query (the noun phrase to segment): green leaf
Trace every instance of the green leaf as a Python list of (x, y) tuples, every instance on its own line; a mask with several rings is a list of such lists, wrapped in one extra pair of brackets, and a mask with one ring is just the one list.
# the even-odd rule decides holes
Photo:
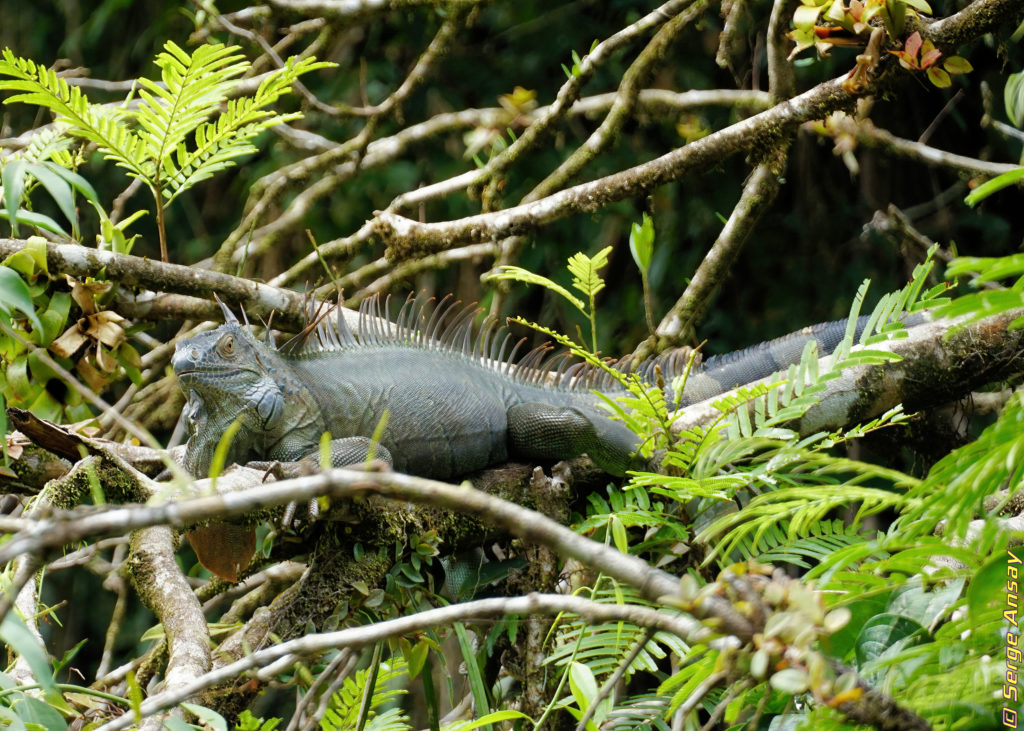
[(175, 718), (171, 717), (164, 720), (163, 723), (164, 728), (168, 731), (195, 731), (195, 726), (187, 723), (183, 720), (179, 718)]
[(793, 23), (796, 28), (809, 28), (814, 26), (823, 8), (821, 7), (810, 6), (801, 4), (795, 11), (793, 17)]
[(607, 266), (609, 254), (614, 249), (610, 245), (601, 250), (592, 258), (581, 252), (577, 252), (568, 260), (568, 268), (573, 277), (573, 286), (591, 299), (605, 287), (605, 283), (599, 274), (600, 270)]
[(996, 192), (1002, 189), (1015, 184), (1024, 178), (1024, 166), (1015, 170), (1009, 171), (987, 181), (979, 186), (965, 197), (965, 201), (968, 205), (972, 206)]
[(13, 269), (27, 279), (33, 280), (40, 271), (48, 274), (47, 250), (47, 243), (45, 239), (39, 236), (32, 236), (27, 239), (24, 247), (10, 255), (2, 264)]
[(18, 225), (18, 214), (24, 186), (26, 172), (28, 164), (22, 160), (16, 159), (7, 163), (0, 172), (0, 182), (4, 190), (4, 203), (6, 210), (15, 212), (9, 219), (13, 235), (17, 238), (19, 234)]
[(598, 694), (598, 687), (595, 676), (589, 667), (582, 663), (574, 661), (569, 666), (569, 682), (571, 691), (580, 710), (586, 711)]
[(510, 710), (503, 710), (487, 714), (479, 718), (471, 720), (459, 722), (449, 725), (443, 727), (444, 731), (474, 731), (488, 725), (510, 720), (527, 719), (530, 717), (518, 711)]
[(40, 640), (29, 630), (24, 621), (13, 612), (8, 612), (0, 625), (0, 639), (25, 661), (32, 673), (36, 681), (48, 694), (57, 692), (49, 662), (46, 656), (46, 652)]
[(26, 167), (27, 172), (36, 178), (57, 204), (65, 218), (72, 224), (73, 231), (77, 231), (78, 225), (78, 220), (74, 202), (74, 198), (71, 185), (64, 179), (56, 174), (44, 164), (30, 163)]
[(415, 679), (423, 669), (429, 654), (431, 647), (431, 643), (423, 639), (410, 649), (406, 657), (409, 675), (410, 679)]
[[(15, 212), (17, 220), (62, 236), (66, 238), (70, 238), (69, 234), (55, 221), (50, 217), (31, 211), (20, 209)], [(12, 231), (14, 228), (14, 222), (6, 209), (0, 209), (0, 218), (12, 221)]]
[(473, 697), (475, 710), (479, 714), (490, 711), (490, 704), (483, 675), (466, 628), (462, 623), (457, 622), (453, 624)]
[(36, 313), (28, 287), (18, 273), (9, 267), (0, 265), (0, 312), (9, 317), (12, 309), (22, 312), (30, 322), (34, 330), (42, 330), (42, 325)]
[(645, 211), (642, 216), (642, 220), (640, 224), (635, 223), (631, 224), (630, 241), (630, 249), (637, 266), (641, 271), (646, 272), (649, 268), (653, 252), (654, 238), (654, 230), (653, 221)]
[(899, 644), (925, 638), (927, 633), (920, 623), (900, 615), (885, 613), (871, 618), (865, 623), (858, 636), (856, 643), (857, 664), (861, 668), (869, 662), (878, 658)]
[(618, 519), (613, 515), (610, 520), (610, 525), (613, 541), (617, 549), (624, 554), (629, 552), (628, 539), (626, 529), (622, 521)]
[(21, 720), (28, 724), (34, 724), (47, 731), (63, 731), (68, 728), (67, 724), (60, 712), (47, 702), (30, 696), (25, 695), (16, 702), (15, 707)]
[(939, 88), (946, 88), (952, 85), (951, 79), (948, 73), (942, 69), (935, 66), (931, 66), (927, 68), (926, 73), (929, 79), (933, 85)]
[(943, 68), (950, 74), (960, 74), (972, 72), (973, 67), (967, 59), (959, 56), (951, 56), (946, 59), (943, 64)]
[(561, 296), (582, 312), (586, 313), (586, 304), (566, 289), (548, 278), (517, 266), (506, 265), (501, 267), (496, 271), (488, 275), (488, 279), (517, 281), (541, 286)]
[[(1017, 581), (1018, 588), (1024, 584), (1024, 564), (1018, 559), (1023, 552), (1019, 547), (1013, 551), (999, 552), (988, 561), (973, 577), (967, 591), (967, 602), (969, 617), (975, 622), (979, 622), (994, 608), (1005, 609), (1007, 593), (1018, 594), (1020, 592), (1008, 592), (1009, 581)], [(1008, 576), (1008, 570), (1012, 565), (1017, 574), (1015, 579)]]
[(225, 430), (219, 441), (215, 449), (208, 472), (209, 476), (215, 480), (223, 471), (226, 462), (229, 449), (234, 438), (241, 426), (241, 419), (235, 419)]
[(218, 713), (206, 707), (191, 703), (184, 702), (180, 705), (193, 714), (203, 723), (211, 727), (215, 731), (227, 731), (227, 724), (225, 719)]
[(1024, 127), (1024, 70), (1010, 75), (1007, 79), (1004, 89), (1004, 104), (1007, 116), (1014, 126), (1020, 128)]
[(41, 163), (54, 173), (68, 182), (74, 190), (78, 191), (84, 198), (96, 206), (100, 207), (99, 197), (92, 185), (86, 179), (76, 172), (60, 165), (52, 161), (45, 161)]

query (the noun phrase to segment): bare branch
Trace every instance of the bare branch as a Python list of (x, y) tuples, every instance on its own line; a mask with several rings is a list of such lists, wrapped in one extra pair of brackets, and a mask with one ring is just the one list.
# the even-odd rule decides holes
[(830, 112), (851, 105), (855, 97), (842, 89), (840, 78), (822, 84), (788, 101), (653, 160), (603, 178), (560, 191), (538, 201), (495, 212), (442, 223), (419, 223), (389, 211), (379, 213), (376, 219), (376, 231), (388, 245), (388, 257), (395, 260), (421, 255), (460, 244), (486, 241), (531, 232), (548, 223), (576, 213), (596, 210), (609, 203), (646, 194), (665, 183), (707, 170), (727, 156), (762, 145), (764, 130), (782, 128), (825, 116)]
[[(163, 692), (152, 696), (142, 703), (140, 710), (144, 717), (172, 707), (194, 694), (238, 677), (244, 673), (259, 668), (266, 668), (261, 675), (270, 676), (302, 657), (313, 656), (335, 648), (359, 649), (387, 639), (418, 632), (430, 627), (465, 621), (504, 616), (554, 615), (565, 612), (574, 613), (594, 623), (621, 621), (673, 633), (692, 643), (703, 641), (713, 633), (682, 616), (632, 604), (602, 604), (581, 597), (544, 594), (531, 594), (523, 597), (485, 599), (428, 610), (369, 625), (320, 634), (311, 634), (258, 651), (209, 673), (174, 691)], [(129, 727), (133, 721), (131, 712), (99, 727), (96, 731), (118, 731)]]

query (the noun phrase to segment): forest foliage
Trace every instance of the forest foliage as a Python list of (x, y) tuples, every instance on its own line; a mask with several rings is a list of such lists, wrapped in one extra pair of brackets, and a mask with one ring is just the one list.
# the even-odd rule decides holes
[[(995, 729), (1024, 710), (1013, 673), (1024, 438), (1021, 368), (1024, 280), (1019, 211), (1024, 110), (1020, 1), (929, 4), (923, 0), (613, 3), (362, 2), (165, 3), (99, 0), (76, 7), (1, 7), (0, 240), (0, 424), (3, 428), (0, 635), (10, 654), (0, 678), (0, 718), (13, 728), (412, 729)], [(310, 297), (356, 305), (378, 295), (414, 291), (475, 301), (534, 343), (553, 342), (627, 389), (606, 407), (635, 431), (662, 469), (611, 479), (583, 458), (557, 465), (504, 466), (471, 477), (474, 490), (368, 468), (270, 476), (217, 464), (208, 481), (188, 479), (163, 450), (181, 442), (183, 398), (167, 366), (175, 343), (222, 317), (218, 296), (285, 340), (308, 318)], [(683, 410), (676, 399), (708, 348), (721, 352), (833, 317), (850, 317), (844, 340), (827, 359), (810, 344), (788, 370)], [(175, 534), (229, 519), (259, 526), (256, 558), (237, 585), (211, 576)], [(605, 353), (648, 354), (682, 348), (684, 368), (647, 383), (607, 364)]]

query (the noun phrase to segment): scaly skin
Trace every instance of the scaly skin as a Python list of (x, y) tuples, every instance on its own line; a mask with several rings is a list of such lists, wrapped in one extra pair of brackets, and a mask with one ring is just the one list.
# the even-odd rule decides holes
[[(226, 324), (178, 344), (172, 365), (190, 402), (185, 411), (190, 430), (184, 465), (196, 477), (207, 476), (214, 451), (226, 428), (236, 420), (241, 425), (228, 450), (227, 463), (275, 460), (285, 462), (317, 457), (322, 433), (331, 434), (331, 461), (336, 466), (364, 461), (381, 418), (387, 413), (386, 427), (373, 453), (406, 473), (448, 480), (512, 459), (527, 461), (566, 459), (585, 453), (612, 475), (650, 466), (637, 454), (638, 440), (624, 425), (608, 417), (589, 387), (617, 385), (595, 373), (582, 377), (582, 384), (571, 385), (568, 376), (552, 386), (530, 365), (512, 370), (495, 358), (488, 329), (479, 341), (472, 341), (461, 316), (437, 338), (445, 317), (414, 325), (421, 310), (401, 314), (389, 332), (367, 321), (354, 335), (341, 320), (334, 327), (323, 323), (311, 330), (318, 342), (278, 351), (256, 340), (225, 308)], [(691, 376), (680, 402), (685, 405), (766, 376), (799, 359), (804, 344), (814, 337), (823, 351), (830, 353), (845, 332), (845, 320), (819, 326), (713, 360)], [(642, 365), (639, 370), (650, 374), (652, 367)]]

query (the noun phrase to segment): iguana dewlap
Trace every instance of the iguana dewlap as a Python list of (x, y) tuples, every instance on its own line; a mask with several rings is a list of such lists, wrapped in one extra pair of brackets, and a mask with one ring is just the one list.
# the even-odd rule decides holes
[[(189, 431), (183, 465), (194, 477), (206, 477), (222, 435), (237, 420), (239, 427), (228, 448), (226, 464), (273, 460), (287, 462), (319, 457), (321, 435), (330, 434), (330, 461), (335, 467), (364, 461), (370, 453), (393, 464), (398, 471), (439, 479), (452, 479), (511, 459), (530, 462), (568, 459), (584, 453), (613, 475), (650, 466), (637, 454), (638, 438), (601, 408), (597, 389), (613, 397), (623, 392), (617, 382), (602, 371), (580, 366), (562, 367), (555, 376), (541, 364), (545, 351), (536, 349), (517, 364), (490, 320), (475, 337), (470, 329), (474, 311), (438, 306), (430, 317), (419, 304), (408, 302), (394, 323), (381, 320), (380, 304), (373, 299), (362, 307), (359, 327), (351, 329), (339, 312), (334, 323), (326, 318), (308, 329), (300, 343), (275, 348), (258, 340), (224, 307), (225, 325), (178, 343), (172, 364), (187, 399), (185, 415)], [(797, 362), (808, 339), (816, 339), (822, 352), (830, 352), (845, 334), (845, 320), (818, 326), (710, 361), (691, 375), (680, 400), (682, 405), (708, 398)], [(641, 363), (634, 371), (650, 377), (659, 366), (668, 381), (682, 370), (680, 359), (661, 358)], [(369, 441), (386, 412), (387, 419), (378, 445)]]

